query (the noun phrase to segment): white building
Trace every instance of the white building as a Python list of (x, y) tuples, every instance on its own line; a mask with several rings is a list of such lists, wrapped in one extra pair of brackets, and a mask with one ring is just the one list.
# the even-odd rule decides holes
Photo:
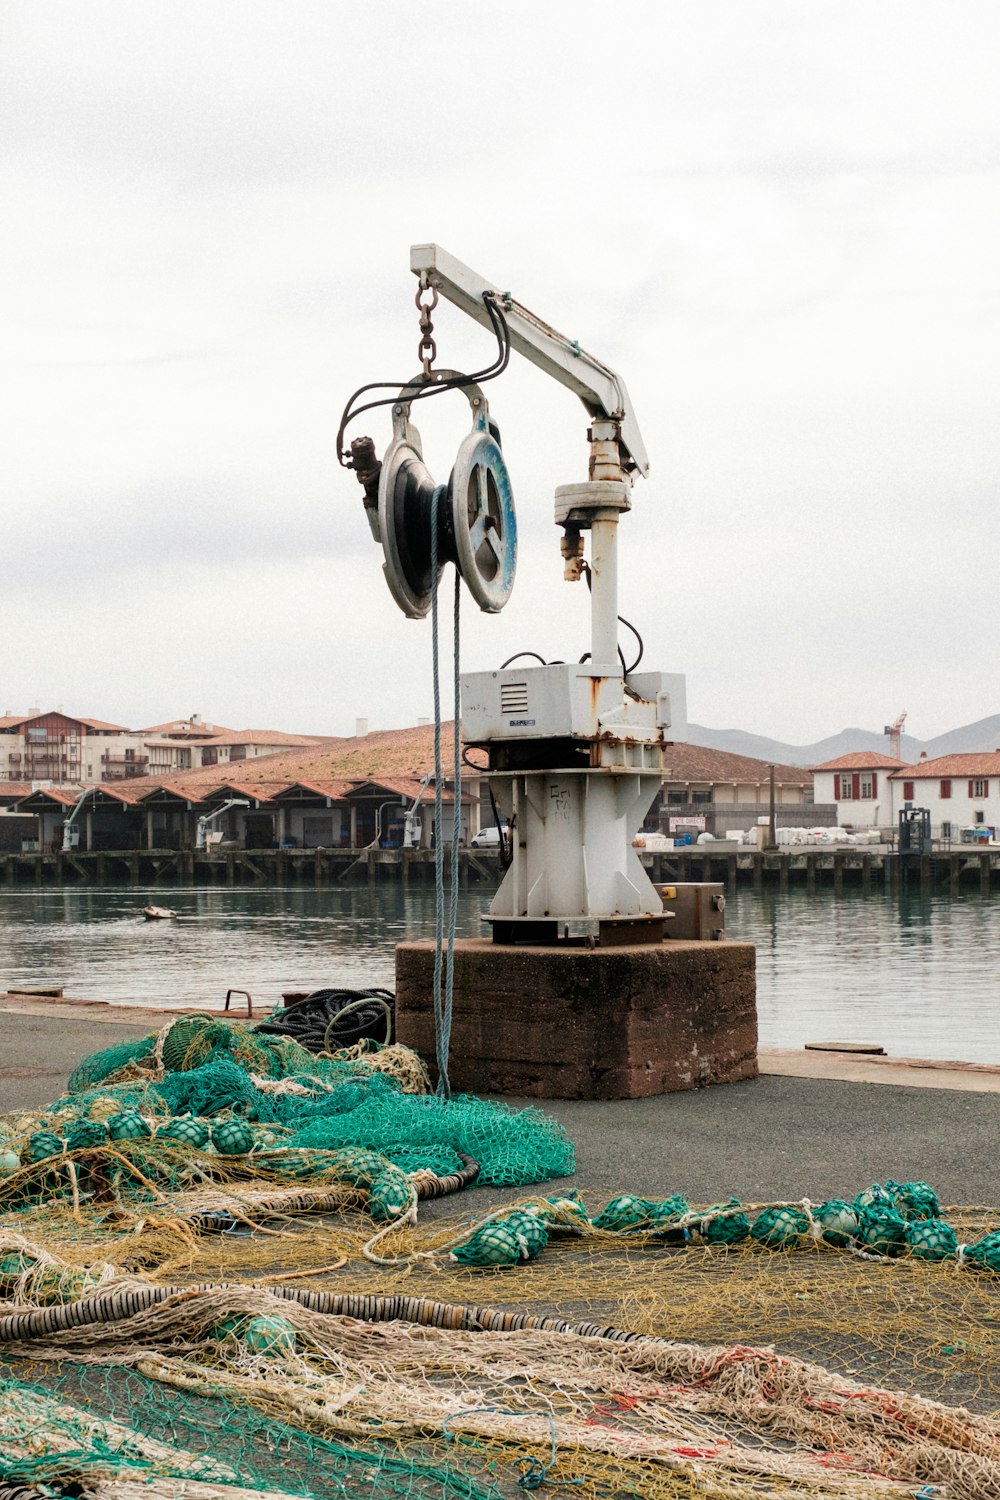
[(965, 829), (969, 838), (986, 837), (989, 829), (994, 840), (1000, 830), (1000, 750), (991, 752), (953, 754), (931, 760), (923, 758), (916, 764), (898, 770), (891, 775), (893, 805), (896, 816), (906, 803), (929, 810), (932, 838), (960, 841)]
[(289, 750), (321, 747), (322, 739), (270, 730), (232, 730), (206, 723), (198, 716), (131, 732), (125, 726), (55, 712), (0, 716), (0, 781), (79, 786), (151, 777), (161, 780), (177, 772), (209, 766), (223, 766)]
[(843, 755), (813, 768), (814, 799), (817, 804), (834, 803), (837, 809), (837, 822), (839, 826), (851, 828), (883, 828), (888, 831), (895, 826), (898, 809), (893, 800), (892, 776), (907, 769), (905, 762), (876, 751), (859, 751)]
[(55, 711), (25, 715), (6, 715), (0, 719), (0, 780), (76, 785), (145, 773), (142, 748), (123, 726), (88, 718), (78, 718)]

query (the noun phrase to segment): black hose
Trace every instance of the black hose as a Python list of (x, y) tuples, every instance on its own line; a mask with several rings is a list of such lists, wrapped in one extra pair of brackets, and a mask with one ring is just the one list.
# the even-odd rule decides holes
[(391, 1037), (395, 1001), (392, 992), (382, 989), (355, 990), (336, 988), (322, 988), (292, 1004), (253, 1028), (256, 1033), (291, 1039), (313, 1053), (339, 1050), (366, 1039), (385, 1044)]
[[(418, 390), (412, 390), (407, 382), (371, 382), (359, 388), (349, 399), (342, 415), (336, 441), (338, 460), (343, 467), (351, 467), (350, 455), (343, 447), (344, 433), (348, 425), (363, 412), (379, 407), (393, 404), (400, 399), (400, 391), (407, 391), (406, 402), (424, 399), (471, 384), (480, 385), (496, 378), (507, 369), (511, 346), (508, 324), (495, 293), (483, 292), (483, 299), (498, 345), (497, 354), (490, 365), (468, 375), (461, 374), (428, 383)], [(397, 394), (355, 406), (358, 397), (374, 389), (392, 389)]]

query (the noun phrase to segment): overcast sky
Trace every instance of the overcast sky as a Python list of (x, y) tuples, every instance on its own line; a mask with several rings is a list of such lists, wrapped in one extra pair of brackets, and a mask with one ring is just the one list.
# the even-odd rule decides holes
[[(360, 714), (380, 728), (431, 713), (429, 623), (404, 620), (388, 594), (353, 476), (336, 466), (335, 429), (345, 398), (364, 381), (409, 378), (419, 368), (409, 244), (434, 239), (623, 373), (653, 465), (621, 527), (621, 609), (644, 632), (647, 667), (686, 672), (691, 718), (806, 743), (851, 724), (878, 729), (905, 707), (918, 738), (998, 711), (1000, 268), (1000, 8), (991, 3), (764, 0), (600, 4), (210, 0), (0, 0), (0, 271), (2, 566), (0, 605), (0, 712), (55, 707), (138, 726), (197, 711), (219, 724), (346, 733)], [(562, 583), (552, 490), (586, 476), (585, 413), (573, 397), (517, 358), (487, 393), (504, 440), (522, 531), (517, 589), (499, 618), (464, 609), (463, 665), (490, 668), (521, 647), (571, 659), (589, 647), (586, 589)], [(468, 405), (456, 394), (420, 418), (432, 474), (444, 480), (468, 426)], [(467, 370), (491, 357), (489, 336), (444, 303), (434, 316), (440, 363)], [(355, 428), (387, 444), (390, 420), (378, 412)]]

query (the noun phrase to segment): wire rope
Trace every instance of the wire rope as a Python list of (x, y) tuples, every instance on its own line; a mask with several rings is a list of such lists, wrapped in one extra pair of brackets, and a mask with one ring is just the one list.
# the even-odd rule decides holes
[(439, 1071), (437, 1091), (445, 1097), (450, 1097), (450, 1087), (447, 1075), (447, 1057), (444, 1045), (444, 1017), (442, 997), (443, 941), (444, 931), (444, 854), (442, 833), (443, 805), (442, 773), (438, 579), (438, 512), (446, 486), (437, 486), (434, 491), (431, 503), (431, 536), (430, 543), (432, 660), (434, 736), (434, 854), (435, 894), (435, 947), (433, 973), (433, 1004), (436, 1058)]

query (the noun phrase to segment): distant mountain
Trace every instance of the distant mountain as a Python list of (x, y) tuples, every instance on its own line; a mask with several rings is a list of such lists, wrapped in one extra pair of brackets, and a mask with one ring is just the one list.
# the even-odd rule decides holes
[(996, 714), (971, 724), (948, 732), (926, 742), (921, 748), (927, 751), (928, 759), (948, 754), (963, 753), (971, 751), (993, 751), (1000, 748), (1000, 714)]
[[(810, 745), (796, 746), (736, 729), (719, 730), (691, 723), (688, 734), (692, 743), (766, 761), (801, 766), (814, 766), (854, 751), (871, 750), (888, 753), (888, 741), (885, 735), (873, 730), (849, 728)], [(929, 759), (948, 754), (1000, 749), (1000, 713), (923, 742), (905, 734), (902, 738), (900, 758), (914, 764), (924, 750)]]

